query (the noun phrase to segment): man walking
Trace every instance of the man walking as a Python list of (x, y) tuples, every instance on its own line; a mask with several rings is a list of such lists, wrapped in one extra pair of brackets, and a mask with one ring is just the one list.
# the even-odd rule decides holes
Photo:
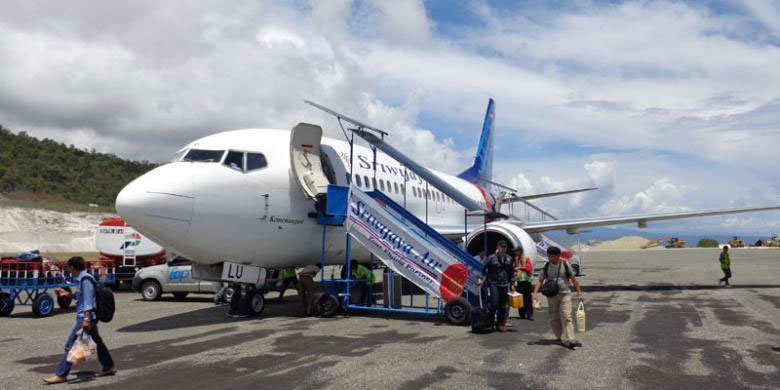
[(86, 272), (86, 263), (82, 257), (73, 257), (68, 260), (68, 268), (72, 276), (79, 284), (79, 288), (76, 294), (76, 322), (65, 344), (65, 352), (59, 365), (55, 376), (42, 379), (47, 384), (54, 384), (67, 382), (67, 377), (73, 364), (67, 361), (68, 353), (75, 342), (79, 331), (89, 335), (97, 345), (98, 360), (102, 366), (102, 371), (95, 374), (96, 377), (110, 376), (116, 373), (115, 365), (109, 352), (98, 331), (96, 313), (96, 297), (97, 281), (93, 276)]
[[(506, 321), (508, 300), (508, 293), (510, 282), (513, 276), (512, 257), (507, 254), (507, 243), (503, 239), (498, 242), (496, 252), (488, 257), (482, 269), (482, 274), (485, 279), (490, 296), (490, 318), (495, 324), (495, 328), (500, 332), (506, 332), (506, 327), (504, 323)], [(480, 277), (477, 282), (482, 286), (484, 278)]]
[(721, 253), (720, 254), (719, 260), (721, 268), (724, 274), (723, 278), (719, 279), (719, 285), (724, 284), (725, 282), (725, 287), (730, 288), (729, 280), (732, 275), (730, 267), (730, 262), (729, 247), (728, 245), (724, 245)]
[(585, 298), (580, 285), (568, 263), (560, 259), (561, 249), (555, 246), (550, 246), (547, 250), (548, 262), (544, 267), (534, 287), (534, 299), (536, 299), (540, 290), (545, 285), (543, 290), (548, 299), (549, 315), (551, 328), (558, 341), (568, 348), (572, 349), (579, 344), (576, 341), (572, 317), (571, 286), (573, 285), (578, 293), (578, 300), (584, 302)]
[(297, 286), (303, 309), (303, 316), (310, 316), (314, 314), (314, 278), (320, 270), (319, 264), (315, 264), (313, 265), (309, 265), (303, 268), (298, 274), (299, 279), (298, 280)]

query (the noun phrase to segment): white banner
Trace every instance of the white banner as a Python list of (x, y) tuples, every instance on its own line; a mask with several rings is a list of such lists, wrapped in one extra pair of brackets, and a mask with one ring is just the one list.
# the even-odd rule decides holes
[(421, 233), (403, 221), (401, 217), (391, 212), (353, 185), (350, 190), (350, 204), (347, 221), (345, 225), (348, 233), (391, 268), (427, 292), (446, 301), (462, 294), (469, 278), (469, 268), (463, 264), (443, 246), (433, 240), (426, 239)]

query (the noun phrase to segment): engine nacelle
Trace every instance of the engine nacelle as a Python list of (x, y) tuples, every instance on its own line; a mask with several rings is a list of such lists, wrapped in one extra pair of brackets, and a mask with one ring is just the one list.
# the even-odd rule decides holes
[(498, 240), (506, 240), (509, 246), (509, 254), (516, 246), (522, 246), (524, 250), (525, 255), (530, 257), (533, 263), (537, 265), (537, 260), (546, 261), (546, 258), (538, 258), (536, 244), (530, 235), (521, 228), (513, 224), (502, 221), (487, 224), (487, 234), (484, 233), (485, 229), (482, 227), (475, 229), (466, 236), (466, 246), (467, 252), (473, 255), (476, 254), (485, 247), (485, 237), (487, 237), (487, 249), (486, 254), (493, 253), (496, 249)]

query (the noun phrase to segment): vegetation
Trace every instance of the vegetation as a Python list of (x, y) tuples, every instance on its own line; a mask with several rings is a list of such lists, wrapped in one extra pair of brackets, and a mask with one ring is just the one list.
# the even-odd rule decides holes
[(707, 238), (704, 238), (700, 239), (697, 245), (697, 247), (702, 248), (715, 248), (719, 247), (719, 244), (717, 240)]
[(98, 204), (101, 210), (113, 209), (115, 198), (124, 185), (157, 166), (148, 162), (129, 161), (113, 155), (84, 150), (48, 139), (39, 140), (24, 133), (14, 134), (0, 125), (0, 193), (5, 193), (5, 199), (0, 198), (0, 203), (6, 205), (28, 206), (36, 203), (55, 204), (69, 211), (81, 208), (86, 208), (88, 204)]

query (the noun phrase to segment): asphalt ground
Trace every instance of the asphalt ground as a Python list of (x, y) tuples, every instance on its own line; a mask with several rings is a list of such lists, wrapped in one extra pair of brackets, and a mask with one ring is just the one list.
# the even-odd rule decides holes
[[(144, 302), (136, 292), (117, 293), (118, 311), (113, 322), (99, 326), (120, 371), (116, 377), (92, 378), (99, 365), (91, 363), (75, 368), (64, 388), (161, 389), (261, 389), (382, 388), (386, 389), (459, 388), (563, 389), (582, 388), (629, 389), (778, 389), (780, 379), (780, 250), (732, 250), (734, 289), (718, 288), (717, 279), (721, 277), (716, 250), (666, 250), (654, 251), (588, 253), (583, 260), (587, 274), (581, 280), (586, 289), (588, 330), (577, 335), (583, 346), (573, 351), (553, 343), (546, 311), (537, 312), (535, 322), (513, 319), (510, 333), (471, 334), (470, 328), (452, 326), (432, 319), (416, 316), (351, 314), (348, 318), (298, 318), (300, 308), (293, 292), (280, 304), (269, 302), (263, 317), (238, 320), (227, 319), (225, 306), (215, 306), (207, 296), (194, 296), (182, 302), (167, 298), (157, 302)], [(52, 374), (62, 353), (63, 342), (74, 321), (75, 313), (58, 313), (46, 319), (33, 319), (29, 307), (18, 307), (10, 318), (0, 318), (0, 389), (40, 388), (41, 378)]]

